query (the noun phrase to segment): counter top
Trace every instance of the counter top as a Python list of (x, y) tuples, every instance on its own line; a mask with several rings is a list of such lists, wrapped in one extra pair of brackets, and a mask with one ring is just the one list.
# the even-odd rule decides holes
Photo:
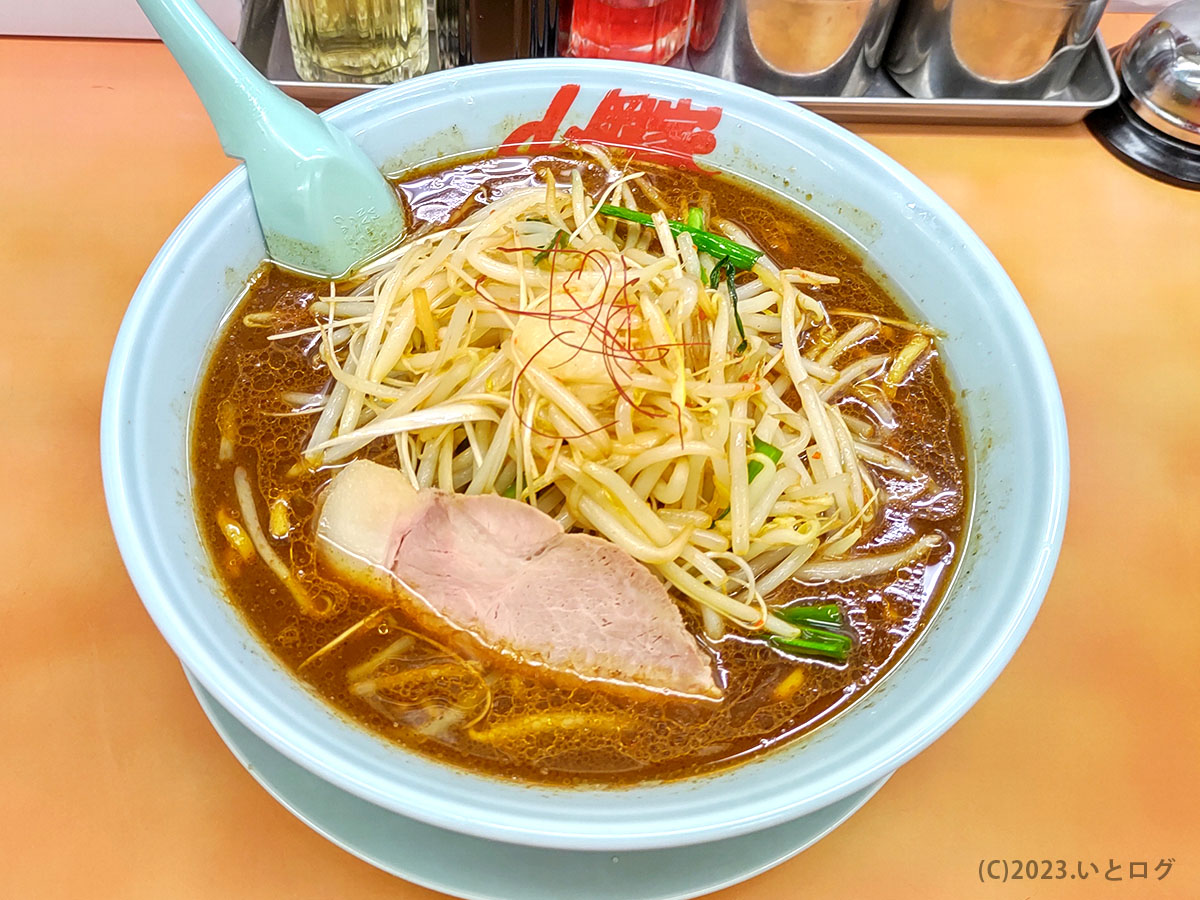
[[(1124, 166), (1097, 144), (1082, 125), (1033, 129), (860, 125), (853, 129), (918, 175), (964, 216), (1010, 272), (1045, 338), (1062, 386), (1072, 445), (1071, 504), (1061, 563), (1040, 615), (1014, 660), (986, 696), (938, 742), (900, 770), (868, 805), (831, 836), (779, 868), (714, 896), (726, 900), (790, 898), (1091, 898), (1107, 873), (1123, 882), (1103, 891), (1114, 898), (1200, 896), (1200, 677), (1200, 471), (1194, 464), (1200, 444), (1200, 304), (1196, 298), (1200, 194), (1162, 185)], [(421, 900), (440, 896), (379, 872), (317, 836), (267, 795), (232, 757), (201, 712), (174, 657), (140, 605), (118, 556), (103, 502), (98, 451), (100, 396), (109, 352), (128, 299), (152, 256), (178, 221), (234, 163), (224, 157), (203, 110), (168, 54), (157, 43), (0, 39), (0, 270), (5, 273), (4, 348), (0, 353), (0, 414), (8, 457), (0, 545), (8, 553), (0, 586), (0, 715), (5, 737), (0, 753), (0, 894), (17, 898), (330, 898)], [(981, 859), (1063, 859), (1070, 878), (1027, 884), (980, 884)], [(1140, 19), (1110, 15), (1105, 30), (1110, 41), (1124, 37)]]

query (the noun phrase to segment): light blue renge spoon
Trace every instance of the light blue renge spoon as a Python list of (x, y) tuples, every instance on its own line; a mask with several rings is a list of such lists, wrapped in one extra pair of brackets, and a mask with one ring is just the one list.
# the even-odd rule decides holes
[(230, 43), (193, 0), (138, 0), (139, 4), (187, 76), (210, 116), (226, 154), (244, 160), (261, 228), (271, 258), (287, 267), (330, 279), (344, 276), (395, 243), (405, 228), (405, 215), (392, 188), (359, 146), (344, 133), (271, 85)]

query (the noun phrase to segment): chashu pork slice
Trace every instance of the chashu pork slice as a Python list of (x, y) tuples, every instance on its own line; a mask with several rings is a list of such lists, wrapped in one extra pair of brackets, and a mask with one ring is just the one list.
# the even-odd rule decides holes
[(360, 459), (337, 474), (327, 490), (317, 527), (321, 558), (343, 578), (374, 593), (402, 599), (420, 619), (432, 613), (449, 626), (469, 632), (488, 648), (586, 679), (599, 679), (681, 694), (720, 697), (711, 661), (685, 627), (680, 612), (662, 585), (648, 569), (611, 542), (590, 535), (566, 534), (555, 520), (528, 504), (492, 495), (465, 496), (433, 490), (414, 490), (401, 471)]

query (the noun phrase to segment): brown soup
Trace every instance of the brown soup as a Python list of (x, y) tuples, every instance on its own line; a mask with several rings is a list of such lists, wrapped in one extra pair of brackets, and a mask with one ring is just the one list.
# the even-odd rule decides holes
[[(719, 769), (807, 733), (855, 701), (909, 650), (943, 590), (963, 540), (966, 477), (963, 435), (950, 388), (934, 351), (909, 373), (891, 401), (899, 424), (883, 445), (928, 476), (921, 489), (881, 468), (871, 470), (884, 495), (881, 510), (851, 555), (894, 549), (935, 531), (945, 539), (929, 558), (891, 574), (817, 586), (789, 583), (769, 599), (774, 605), (799, 597), (837, 604), (856, 641), (846, 663), (793, 657), (731, 628), (719, 641), (707, 638), (692, 607), (684, 608), (685, 621), (715, 662), (727, 692), (718, 703), (613, 691), (599, 685), (565, 687), (540, 677), (535, 669), (499, 659), (464, 667), (450, 648), (391, 611), (309, 661), (314, 654), (378, 609), (378, 601), (328, 576), (318, 560), (313, 521), (320, 493), (337, 467), (295, 472), (315, 417), (296, 414), (281, 392), (319, 392), (329, 383), (329, 371), (311, 355), (312, 335), (269, 341), (267, 334), (313, 325), (309, 306), (329, 286), (267, 265), (257, 273), (216, 345), (194, 409), (192, 459), (197, 519), (229, 598), (276, 657), (332, 705), (381, 736), (436, 759), (489, 775), (555, 784), (620, 783), (676, 778)], [(827, 305), (890, 318), (906, 316), (840, 239), (795, 208), (730, 179), (642, 165), (676, 217), (701, 200), (744, 228), (777, 262), (836, 275), (841, 283), (819, 288)], [(601, 168), (569, 155), (475, 159), (400, 177), (396, 182), (416, 223), (448, 224), (507, 184), (531, 182), (546, 165), (559, 172), (583, 165), (589, 186), (603, 177)], [(331, 610), (321, 617), (303, 615), (279, 580), (257, 555), (244, 558), (226, 538), (221, 523), (240, 519), (232, 472), (244, 466), (257, 490), (259, 517), (269, 522), (268, 498), (286, 498), (287, 528), (272, 543), (301, 585)], [(389, 679), (393, 703), (352, 691), (349, 673), (382, 655), (379, 678)], [(445, 718), (436, 729), (404, 715), (413, 703), (446, 707), (465, 702), (471, 715)], [(568, 716), (612, 713), (626, 723), (618, 730), (561, 727)], [(857, 354), (896, 349), (910, 334), (887, 323)], [(391, 444), (378, 440), (356, 455), (398, 465)], [(486, 740), (474, 726), (484, 691), (490, 696)], [(248, 327), (246, 316), (270, 312), (273, 327)], [(527, 727), (506, 731), (504, 725), (520, 721)]]

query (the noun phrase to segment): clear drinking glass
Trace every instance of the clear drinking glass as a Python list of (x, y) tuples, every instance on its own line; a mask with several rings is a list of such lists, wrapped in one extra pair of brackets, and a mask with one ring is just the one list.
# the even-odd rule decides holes
[(424, 0), (285, 0), (285, 10), (297, 73), (306, 81), (385, 83), (395, 82), (423, 73), (427, 67), (429, 50), (428, 21)]

